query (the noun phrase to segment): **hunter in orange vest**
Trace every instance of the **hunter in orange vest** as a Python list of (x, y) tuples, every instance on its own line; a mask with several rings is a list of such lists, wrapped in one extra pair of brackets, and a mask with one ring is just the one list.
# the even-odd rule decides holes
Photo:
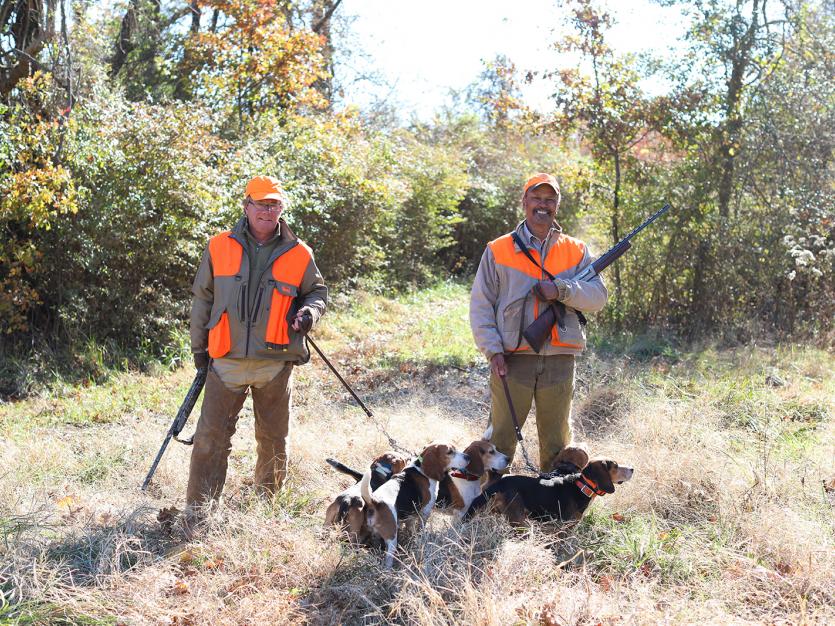
[[(470, 322), (476, 345), (490, 363), (491, 419), (485, 437), (493, 442), (498, 450), (512, 458), (516, 447), (515, 431), (501, 378), (506, 377), (513, 405), (521, 428), (531, 407), (535, 403), (541, 470), (550, 471), (559, 452), (572, 442), (570, 412), (574, 389), (574, 359), (585, 349), (586, 339), (580, 313), (598, 311), (606, 304), (608, 293), (599, 275), (589, 281), (578, 281), (573, 278), (594, 261), (587, 245), (579, 240), (564, 234), (555, 219), (560, 201), (559, 184), (550, 174), (537, 174), (529, 179), (524, 186), (522, 201), (525, 217), (515, 230), (490, 242), (481, 259), (471, 293)], [(523, 338), (523, 331), (551, 302), (560, 301), (565, 305), (566, 313), (562, 323), (554, 326), (550, 339), (537, 355)]]
[(253, 397), (257, 454), (254, 483), (259, 492), (270, 497), (281, 485), (287, 473), (287, 441), (291, 413), (292, 375), (294, 367), (310, 359), (303, 336), (316, 324), (326, 308), (327, 290), (309, 247), (296, 237), (280, 215), (287, 205), (286, 195), (275, 178), (258, 175), (245, 186), (244, 215), (233, 229), (211, 237), (194, 281), (191, 320), (191, 343), (196, 367), (209, 367), (201, 413), (195, 432), (187, 492), (188, 514), (197, 515), (200, 505), (220, 495), (226, 478), (227, 462), (238, 414), (249, 391)]

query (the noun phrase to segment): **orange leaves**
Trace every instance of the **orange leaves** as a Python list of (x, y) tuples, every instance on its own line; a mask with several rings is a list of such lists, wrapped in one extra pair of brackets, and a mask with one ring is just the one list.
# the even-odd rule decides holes
[(217, 108), (238, 109), (241, 116), (251, 118), (271, 110), (292, 111), (301, 106), (319, 107), (326, 103), (311, 85), (326, 75), (324, 59), (321, 52), (323, 38), (309, 30), (290, 28), (283, 10), (271, 0), (211, 0), (202, 4), (221, 13), (227, 19), (218, 22), (223, 25), (214, 31), (193, 35), (186, 45), (189, 52), (184, 58), (191, 66), (183, 68), (186, 73), (191, 73), (204, 92)]

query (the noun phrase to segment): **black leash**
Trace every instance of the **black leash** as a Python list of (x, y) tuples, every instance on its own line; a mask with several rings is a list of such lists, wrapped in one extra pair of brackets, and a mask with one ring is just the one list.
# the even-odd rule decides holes
[(366, 414), (384, 435), (387, 439), (389, 444), (394, 450), (408, 454), (411, 457), (418, 457), (415, 453), (400, 446), (394, 439), (377, 420), (369, 409), (340, 374), (308, 334), (304, 336), (306, 340), (314, 349), (329, 368), (356, 401)]
[(513, 423), (517, 440), (521, 448), (526, 466), (531, 471), (538, 475), (540, 474), (540, 470), (534, 466), (530, 460), (523, 440), (523, 436), (512, 400), (507, 381), (506, 375), (500, 376)]

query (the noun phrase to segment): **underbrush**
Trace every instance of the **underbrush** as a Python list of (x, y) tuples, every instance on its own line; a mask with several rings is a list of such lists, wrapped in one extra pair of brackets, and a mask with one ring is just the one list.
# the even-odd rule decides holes
[[(487, 514), (463, 524), (439, 512), (403, 539), (393, 572), (384, 572), (378, 551), (351, 549), (333, 529), (322, 528), (323, 513), (332, 496), (351, 482), (323, 464), (329, 455), (359, 469), (388, 446), (382, 428), (408, 449), (417, 450), (430, 440), (447, 439), (462, 447), (482, 433), (489, 408), (485, 366), (469, 344), (464, 288), (450, 284), (399, 301), (370, 296), (342, 307), (317, 333), (322, 347), (375, 413), (368, 420), (317, 357), (297, 372), (290, 472), (286, 488), (270, 503), (257, 498), (250, 484), (254, 458), (252, 405), (245, 405), (233, 445), (224, 499), (190, 543), (157, 519), (160, 508), (182, 506), (190, 449), (172, 442), (146, 495), (138, 488), (192, 378), (191, 367), (153, 374), (120, 373), (99, 385), (58, 385), (49, 393), (0, 406), (0, 621), (18, 624), (388, 623), (425, 624), (830, 623), (835, 620), (834, 567), (835, 445), (833, 356), (821, 351), (791, 347), (688, 351), (591, 352), (578, 362), (575, 433), (593, 452), (635, 467), (635, 477), (611, 496), (597, 498), (581, 522), (569, 525), (535, 524), (519, 529)], [(524, 429), (528, 449), (536, 460), (534, 419)]]

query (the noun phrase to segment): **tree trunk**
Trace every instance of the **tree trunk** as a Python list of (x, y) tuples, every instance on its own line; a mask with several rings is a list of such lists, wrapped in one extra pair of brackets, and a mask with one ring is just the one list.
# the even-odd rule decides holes
[(129, 53), (134, 49), (133, 34), (137, 27), (138, 9), (138, 0), (131, 0), (125, 14), (122, 19), (119, 33), (110, 62), (111, 68), (109, 74), (111, 78), (115, 78), (118, 74), (123, 66)]

